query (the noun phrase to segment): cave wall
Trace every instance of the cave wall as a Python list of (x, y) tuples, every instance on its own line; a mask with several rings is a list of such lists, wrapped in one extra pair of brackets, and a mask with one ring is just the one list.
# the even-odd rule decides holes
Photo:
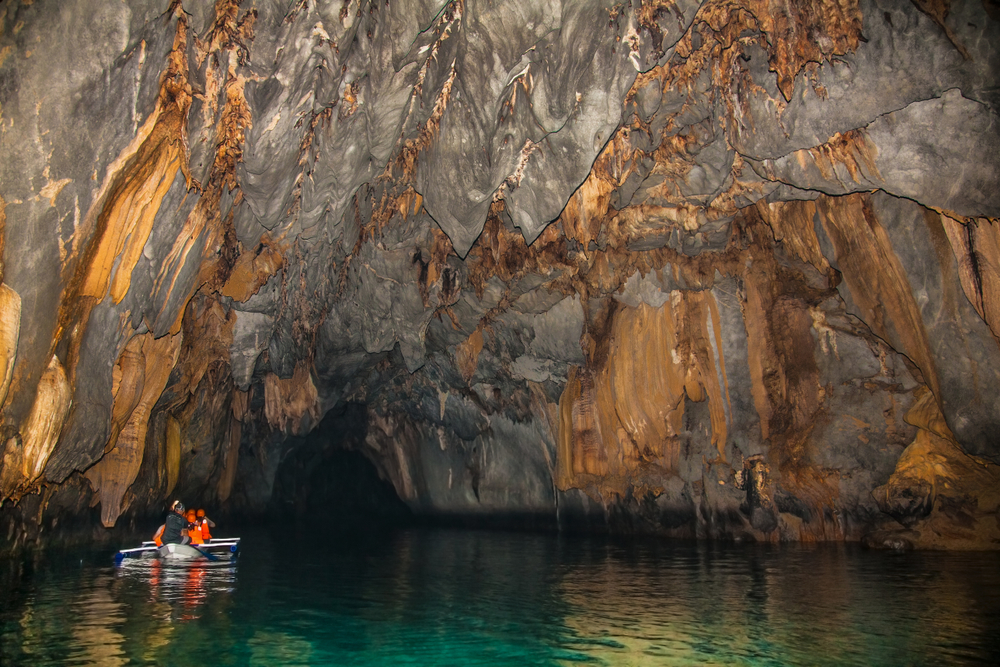
[(331, 410), (364, 403), (368, 416), (364, 439), (351, 440), (417, 513), (470, 518), (529, 517), (563, 527), (758, 540), (849, 540), (930, 546), (995, 547), (1000, 420), (1000, 238), (999, 9), (993, 0), (954, 3), (895, 0), (610, 2), (218, 0), (212, 3), (21, 0), (0, 7), (0, 352), (3, 356), (0, 518), (10, 545), (37, 538), (49, 510), (71, 516), (99, 504), (102, 525), (158, 513), (174, 495), (234, 513), (265, 511), (283, 462)]

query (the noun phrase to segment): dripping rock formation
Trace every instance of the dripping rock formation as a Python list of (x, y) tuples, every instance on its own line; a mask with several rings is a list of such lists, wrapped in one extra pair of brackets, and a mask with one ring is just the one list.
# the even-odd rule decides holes
[(109, 526), (158, 515), (173, 496), (234, 515), (265, 512), (281, 489), (308, 482), (328, 450), (360, 452), (414, 513), (430, 517), (526, 521), (562, 528), (763, 541), (863, 540), (875, 546), (1000, 548), (1000, 5), (994, 0), (587, 0), (127, 0), (11, 0), (0, 5), (0, 541), (10, 549), (87, 519)]

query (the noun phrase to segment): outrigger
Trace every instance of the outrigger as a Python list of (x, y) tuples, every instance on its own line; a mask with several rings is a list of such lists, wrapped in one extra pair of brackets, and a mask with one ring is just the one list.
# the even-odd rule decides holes
[(235, 559), (239, 553), (240, 537), (213, 539), (200, 545), (166, 544), (158, 547), (153, 541), (144, 541), (140, 547), (120, 550), (115, 555), (115, 564), (121, 564), (125, 559), (134, 558), (155, 557), (160, 559), (186, 561), (197, 560), (228, 560)]

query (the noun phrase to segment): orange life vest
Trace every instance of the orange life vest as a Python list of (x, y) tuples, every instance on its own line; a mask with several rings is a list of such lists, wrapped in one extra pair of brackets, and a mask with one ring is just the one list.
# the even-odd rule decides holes
[(162, 535), (165, 529), (165, 525), (161, 525), (155, 533), (153, 537), (153, 540), (157, 547), (162, 546)]
[(203, 544), (204, 541), (202, 536), (202, 532), (199, 524), (196, 521), (193, 526), (188, 529), (188, 534), (190, 538), (190, 543), (194, 545)]
[(200, 525), (201, 535), (204, 541), (208, 541), (212, 539), (208, 522), (206, 519), (200, 519)]

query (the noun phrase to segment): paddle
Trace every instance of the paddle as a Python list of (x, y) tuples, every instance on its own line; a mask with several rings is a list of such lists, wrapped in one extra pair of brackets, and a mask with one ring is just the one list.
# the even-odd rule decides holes
[(127, 554), (142, 553), (146, 552), (155, 551), (158, 547), (154, 544), (147, 546), (145, 545), (141, 547), (129, 549), (124, 549), (119, 551), (118, 554)]
[(121, 550), (116, 553), (115, 558), (115, 563), (121, 563), (126, 558), (140, 555), (140, 554), (154, 551), (159, 548), (154, 544), (151, 546), (144, 546), (137, 548)]

